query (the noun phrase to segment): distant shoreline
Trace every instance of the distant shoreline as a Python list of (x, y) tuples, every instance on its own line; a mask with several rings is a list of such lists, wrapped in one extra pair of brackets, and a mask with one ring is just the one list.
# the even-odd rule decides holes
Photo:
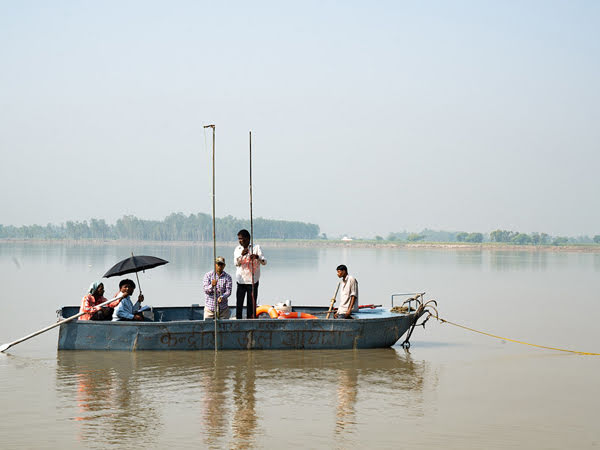
[[(328, 240), (288, 240), (262, 239), (255, 242), (266, 248), (380, 248), (418, 250), (466, 250), (470, 251), (477, 250), (544, 252), (566, 252), (589, 253), (600, 253), (600, 245), (588, 245), (590, 244), (556, 246), (552, 245), (520, 245), (500, 243), (427, 242), (401, 242), (356, 240), (352, 241)], [(136, 240), (106, 240), (84, 239), (80, 240), (58, 239), (54, 240), (32, 239), (0, 239), (0, 245), (12, 244), (61, 245), (75, 246), (88, 245), (106, 245), (123, 246), (158, 245), (180, 247), (203, 246), (213, 246), (211, 241), (158, 241)], [(216, 242), (219, 245), (235, 245), (237, 241)]]

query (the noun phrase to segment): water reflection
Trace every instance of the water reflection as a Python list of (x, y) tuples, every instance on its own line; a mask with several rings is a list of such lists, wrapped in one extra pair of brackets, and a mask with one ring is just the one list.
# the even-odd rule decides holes
[(335, 430), (337, 435), (344, 433), (347, 427), (355, 424), (355, 407), (357, 395), (358, 381), (358, 375), (357, 371), (349, 369), (338, 369), (338, 380), (336, 418), (336, 426)]
[(600, 254), (594, 254), (594, 267), (596, 271), (600, 271)]
[(221, 356), (218, 352), (209, 355), (209, 360), (212, 356), (215, 364), (203, 374), (201, 383), (203, 388), (204, 393), (202, 401), (202, 423), (198, 424), (205, 429), (204, 440), (205, 444), (210, 447), (217, 447), (219, 443), (226, 434), (228, 427), (228, 421), (229, 411), (227, 406), (228, 380), (230, 376)]
[(159, 446), (161, 437), (169, 431), (169, 423), (176, 423), (180, 441), (184, 439), (211, 447), (245, 448), (263, 445), (262, 439), (273, 432), (272, 421), (286, 416), (293, 422), (318, 411), (324, 418), (317, 426), (337, 444), (351, 438), (357, 432), (356, 423), (371, 419), (370, 407), (360, 408), (360, 402), (380, 402), (384, 400), (398, 408), (407, 408), (408, 403), (412, 412), (421, 403), (427, 365), (422, 362), (416, 362), (399, 348), (354, 351), (281, 351), (173, 352), (141, 352), (137, 353), (58, 351), (56, 383), (62, 399), (61, 406), (77, 424), (79, 440), (90, 447), (140, 445)]
[(76, 414), (72, 419), (81, 423), (79, 438), (88, 445), (102, 447), (107, 444), (122, 445), (129, 443), (149, 443), (151, 432), (159, 424), (159, 416), (153, 405), (146, 402), (142, 387), (143, 383), (138, 354), (120, 355), (110, 354), (110, 362), (102, 355), (86, 352), (59, 352), (57, 378), (58, 390), (73, 397), (76, 404)]
[[(254, 435), (257, 426), (256, 403), (256, 365), (255, 356), (256, 352), (245, 352), (240, 355), (240, 364), (236, 364), (233, 371), (233, 402), (235, 406), (232, 421), (233, 441), (232, 448), (246, 448), (254, 444)], [(245, 358), (245, 366), (243, 363)]]
[(459, 251), (453, 252), (457, 265), (466, 266), (470, 266), (478, 268), (482, 268), (483, 264), (483, 250), (461, 250)]
[[(116, 262), (130, 256), (131, 252), (140, 255), (144, 254), (156, 256), (167, 260), (171, 263), (167, 270), (171, 271), (171, 276), (179, 279), (197, 276), (203, 270), (209, 268), (213, 250), (211, 243), (154, 243), (100, 242), (49, 241), (42, 243), (11, 242), (0, 242), (0, 257), (5, 256), (17, 261), (21, 261), (33, 258), (37, 261), (42, 261), (46, 264), (54, 264), (58, 263), (68, 268), (92, 267), (99, 273), (103, 273)], [(271, 247), (267, 245), (267, 258), (274, 271), (282, 270), (289, 271), (290, 267), (301, 268), (312, 268), (319, 259), (319, 250), (314, 248), (303, 248), (294, 259), (289, 259), (289, 248)], [(229, 261), (232, 257), (236, 243), (217, 243), (217, 251)]]
[(554, 263), (561, 262), (564, 264), (569, 255), (559, 253), (549, 255), (548, 251), (511, 251), (499, 250), (490, 252), (490, 264), (492, 269), (496, 271), (514, 271), (523, 270), (544, 271), (547, 269), (549, 256), (552, 258)]

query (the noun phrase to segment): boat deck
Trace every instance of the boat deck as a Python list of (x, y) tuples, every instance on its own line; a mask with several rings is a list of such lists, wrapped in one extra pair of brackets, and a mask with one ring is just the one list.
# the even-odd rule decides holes
[[(186, 321), (194, 321), (203, 320), (204, 310), (204, 306), (196, 305), (192, 305), (188, 307), (152, 307), (151, 314), (146, 313), (144, 322), (163, 322)], [(364, 308), (352, 314), (355, 320), (391, 317), (397, 317), (398, 313), (391, 313), (388, 308), (378, 307), (373, 309)], [(319, 319), (325, 319), (328, 311), (328, 307), (304, 306), (292, 307), (292, 312), (301, 312), (310, 314), (315, 316)], [(79, 312), (79, 306), (66, 306), (59, 310), (61, 318), (67, 318)], [(235, 320), (236, 312), (236, 307), (230, 307), (231, 318), (227, 320)], [(260, 319), (252, 319), (255, 320), (272, 320), (267, 315), (263, 315)], [(242, 313), (244, 319), (246, 316), (246, 307)], [(334, 320), (332, 312), (329, 320)]]

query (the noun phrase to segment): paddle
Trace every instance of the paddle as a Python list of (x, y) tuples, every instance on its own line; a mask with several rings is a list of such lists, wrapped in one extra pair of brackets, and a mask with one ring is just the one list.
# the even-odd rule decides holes
[(326, 319), (330, 319), (329, 318), (333, 309), (333, 306), (336, 300), (337, 294), (339, 289), (340, 283), (338, 282), (335, 293), (331, 300), (330, 306), (328, 312), (326, 316)]
[[(81, 312), (77, 314), (42, 329), (10, 343), (4, 344), (0, 347), (0, 352), (4, 352), (11, 347), (19, 343), (29, 339), (45, 332), (60, 325), (71, 321), (81, 316), (87, 312)], [(114, 301), (122, 298), (125, 294), (119, 294), (118, 296), (112, 299), (102, 303), (98, 307), (105, 306)]]
[[(362, 309), (375, 309), (381, 307), (382, 307), (382, 305), (370, 304), (368, 305), (360, 305), (358, 306), (359, 310)], [(334, 312), (334, 313), (338, 311), (338, 308), (333, 308), (332, 312)]]

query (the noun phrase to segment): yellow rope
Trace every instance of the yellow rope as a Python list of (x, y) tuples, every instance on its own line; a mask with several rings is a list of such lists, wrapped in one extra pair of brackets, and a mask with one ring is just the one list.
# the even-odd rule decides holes
[(572, 353), (582, 355), (589, 355), (600, 356), (600, 353), (584, 352), (564, 349), (545, 346), (534, 344), (502, 337), (485, 332), (474, 329), (461, 325), (457, 324), (441, 318), (431, 315), (435, 318), (443, 323), (447, 323), (467, 330), (485, 335), (499, 339), (516, 343), (532, 346), (540, 348), (552, 350)]

